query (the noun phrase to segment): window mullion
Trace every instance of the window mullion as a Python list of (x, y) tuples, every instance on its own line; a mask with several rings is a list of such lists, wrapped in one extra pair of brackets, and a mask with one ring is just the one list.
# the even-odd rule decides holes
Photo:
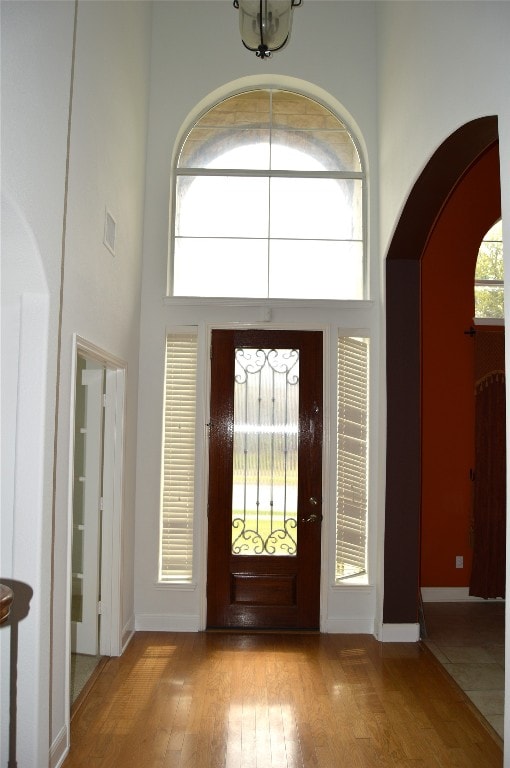
[(305, 179), (309, 178), (328, 179), (356, 179), (363, 180), (364, 174), (359, 172), (325, 171), (314, 170), (310, 171), (301, 170), (297, 171), (276, 169), (250, 169), (228, 168), (201, 168), (190, 167), (186, 168), (180, 168), (175, 170), (175, 176), (190, 176), (195, 177), (199, 176), (216, 177), (214, 176), (224, 177), (273, 178), (301, 178)]

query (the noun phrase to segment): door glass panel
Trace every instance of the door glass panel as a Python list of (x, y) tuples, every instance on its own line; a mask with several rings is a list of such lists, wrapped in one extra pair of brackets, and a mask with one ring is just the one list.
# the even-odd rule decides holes
[(232, 522), (232, 553), (236, 555), (260, 555), (295, 556), (297, 549), (298, 422), (299, 416), (299, 351), (295, 349), (274, 349), (236, 348), (235, 356)]

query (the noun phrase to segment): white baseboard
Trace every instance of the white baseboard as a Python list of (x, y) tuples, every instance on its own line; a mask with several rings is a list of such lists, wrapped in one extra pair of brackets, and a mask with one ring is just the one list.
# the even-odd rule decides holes
[(421, 589), (422, 599), (424, 603), (431, 602), (489, 602), (486, 599), (472, 596), (469, 595), (469, 587), (422, 587)]
[(381, 642), (418, 642), (420, 638), (420, 627), (419, 623), (383, 623), (380, 627), (377, 639)]
[(200, 631), (200, 621), (199, 616), (189, 615), (177, 615), (173, 614), (169, 615), (155, 614), (136, 614), (135, 619), (135, 631), (142, 631), (182, 632), (196, 632)]
[(322, 631), (333, 634), (374, 634), (374, 622), (373, 618), (367, 617), (355, 617), (351, 618), (339, 617), (329, 617)]
[(134, 634), (135, 630), (135, 618), (133, 614), (125, 625), (122, 631), (121, 646), (121, 654), (123, 654), (132, 638)]
[(59, 768), (63, 763), (69, 751), (69, 739), (67, 726), (64, 725), (50, 747), (49, 764), (50, 768)]

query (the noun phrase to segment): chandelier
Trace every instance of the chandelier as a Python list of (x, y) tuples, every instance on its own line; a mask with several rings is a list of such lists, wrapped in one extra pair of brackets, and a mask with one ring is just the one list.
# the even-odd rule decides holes
[(282, 49), (289, 37), (291, 26), (293, 8), (301, 5), (303, 0), (234, 0), (233, 4), (235, 8), (239, 10), (239, 24), (242, 41), (247, 49), (256, 53), (256, 56), (262, 59), (269, 58), (273, 52)]

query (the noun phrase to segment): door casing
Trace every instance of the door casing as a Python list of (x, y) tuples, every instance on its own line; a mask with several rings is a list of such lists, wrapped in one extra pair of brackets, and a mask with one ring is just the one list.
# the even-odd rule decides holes
[(123, 486), (125, 429), (125, 396), (127, 363), (75, 334), (73, 338), (72, 367), (69, 428), (68, 507), (68, 537), (67, 541), (68, 563), (67, 575), (66, 664), (65, 694), (66, 698), (66, 726), (69, 734), (70, 718), (71, 629), (71, 587), (73, 503), (75, 387), (77, 371), (77, 357), (78, 353), (103, 365), (105, 369), (104, 446), (103, 453), (103, 507), (107, 513), (103, 515), (101, 567), (101, 596), (102, 608), (99, 653), (106, 656), (119, 656), (122, 652), (121, 593), (121, 565)]

